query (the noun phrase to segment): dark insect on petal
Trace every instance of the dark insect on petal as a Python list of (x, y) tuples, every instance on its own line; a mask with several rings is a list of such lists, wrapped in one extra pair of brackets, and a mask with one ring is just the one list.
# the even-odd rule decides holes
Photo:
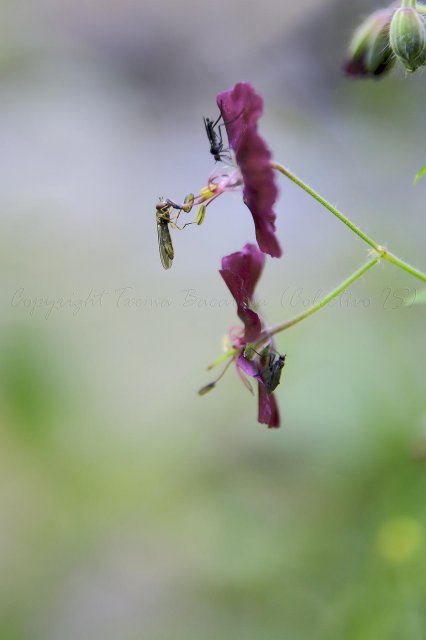
[(244, 184), (243, 193), (244, 201), (250, 210), (254, 221), (257, 241), (262, 251), (274, 257), (281, 257), (282, 251), (275, 234), (275, 223), (276, 215), (273, 210), (273, 206), (278, 196), (278, 190), (275, 181), (274, 171), (271, 165), (271, 153), (266, 144), (257, 131), (257, 122), (263, 112), (263, 100), (249, 83), (238, 83), (234, 88), (218, 95), (217, 102), (223, 117), (228, 137), (229, 145), (235, 153), (236, 161), (240, 169)]
[(229, 145), (236, 153), (241, 137), (248, 127), (256, 127), (258, 120), (263, 113), (263, 99), (257, 94), (252, 86), (248, 83), (241, 82), (236, 84), (233, 89), (220, 93), (217, 97), (217, 104), (222, 115), (225, 124), (228, 137)]

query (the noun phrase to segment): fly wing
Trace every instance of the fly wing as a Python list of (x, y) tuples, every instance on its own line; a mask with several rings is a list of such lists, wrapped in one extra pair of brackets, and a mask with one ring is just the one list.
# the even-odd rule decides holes
[(157, 230), (159, 250), (161, 262), (165, 270), (171, 268), (174, 256), (174, 252), (171, 238), (167, 223), (157, 222)]
[(210, 143), (211, 141), (211, 136), (209, 122), (210, 122), (209, 118), (203, 117), (204, 124), (207, 136), (209, 140)]

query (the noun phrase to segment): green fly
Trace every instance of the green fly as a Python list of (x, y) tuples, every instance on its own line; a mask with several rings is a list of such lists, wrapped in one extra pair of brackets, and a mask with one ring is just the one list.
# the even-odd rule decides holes
[[(160, 197), (159, 201), (156, 205), (156, 219), (158, 240), (161, 263), (165, 269), (170, 269), (172, 265), (174, 257), (174, 251), (170, 231), (170, 226), (174, 229), (182, 230), (188, 226), (194, 224), (200, 225), (203, 221), (205, 214), (206, 206), (202, 204), (199, 209), (196, 220), (186, 223), (181, 226), (177, 224), (181, 212), (190, 213), (194, 205), (195, 198), (194, 194), (188, 194), (185, 199), (183, 204), (178, 204), (171, 200)], [(178, 211), (172, 219), (171, 215), (171, 209)]]
[(171, 205), (166, 201), (160, 198), (160, 200), (156, 206), (156, 218), (158, 241), (160, 257), (164, 269), (170, 269), (172, 265), (174, 256), (174, 250), (170, 233), (169, 226), (171, 222), (170, 213), (170, 209)]

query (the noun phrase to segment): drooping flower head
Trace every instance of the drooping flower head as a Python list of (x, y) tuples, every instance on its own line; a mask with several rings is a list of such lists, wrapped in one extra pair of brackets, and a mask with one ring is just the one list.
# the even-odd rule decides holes
[(395, 10), (394, 6), (384, 9), (380, 9), (372, 13), (356, 30), (351, 40), (349, 47), (348, 57), (344, 65), (344, 71), (348, 76), (357, 77), (378, 77), (390, 70), (394, 64), (396, 59), (394, 54), (390, 46), (389, 35), (390, 26)]
[(280, 257), (282, 252), (275, 234), (275, 223), (276, 215), (273, 209), (278, 193), (271, 161), (272, 156), (266, 144), (257, 131), (257, 123), (263, 112), (263, 100), (249, 83), (239, 82), (234, 88), (219, 94), (217, 98), (217, 103), (223, 118), (228, 137), (229, 145), (235, 155), (236, 162), (240, 170), (243, 182), (243, 198), (253, 217), (258, 245), (262, 251), (274, 257)]
[(263, 269), (265, 261), (265, 255), (253, 245), (247, 244), (241, 251), (225, 256), (222, 260), (222, 267), (220, 273), (237, 304), (237, 312), (239, 317), (244, 324), (244, 330), (243, 337), (245, 343), (254, 342), (259, 338), (262, 327), (261, 321), (259, 315), (250, 306), (253, 302), (255, 288)]
[[(255, 351), (251, 345), (261, 339), (263, 349), (272, 347), (270, 338), (264, 336), (264, 326), (261, 318), (254, 308), (254, 296), (255, 288), (260, 277), (265, 263), (265, 255), (254, 244), (246, 244), (241, 251), (225, 256), (222, 260), (222, 267), (220, 273), (236, 302), (238, 315), (245, 327), (232, 327), (229, 332), (228, 341), (231, 351), (231, 359), (229, 363), (234, 362), (238, 375), (247, 387), (252, 391), (251, 385), (246, 376), (254, 378), (258, 384), (258, 421), (272, 428), (277, 428), (280, 424), (279, 412), (276, 400), (268, 383), (269, 363), (263, 356)], [(203, 388), (202, 394), (215, 387), (215, 382)]]
[[(184, 224), (202, 224), (208, 206), (224, 193), (229, 192), (243, 191), (243, 200), (251, 212), (253, 218), (258, 245), (263, 252), (275, 257), (280, 257), (282, 253), (276, 234), (275, 223), (276, 215), (273, 209), (278, 193), (271, 161), (272, 156), (266, 144), (257, 131), (257, 123), (263, 112), (263, 101), (250, 84), (239, 82), (234, 88), (217, 95), (217, 101), (223, 121), (223, 125), (218, 125), (219, 120), (204, 119), (210, 142), (212, 138), (218, 149), (215, 159), (225, 161), (208, 176), (207, 184), (192, 200), (189, 207), (166, 198), (169, 207), (178, 211), (174, 218), (170, 218), (171, 227), (179, 228), (176, 223), (181, 211), (189, 212), (194, 205), (200, 207), (195, 221)], [(225, 126), (228, 136), (229, 150), (223, 150), (222, 133), (218, 134), (214, 132), (214, 126)]]

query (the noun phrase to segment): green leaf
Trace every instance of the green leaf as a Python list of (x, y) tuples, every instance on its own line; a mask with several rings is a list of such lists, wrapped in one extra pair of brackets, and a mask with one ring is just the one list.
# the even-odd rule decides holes
[(414, 185), (416, 185), (423, 177), (426, 173), (426, 165), (424, 165), (419, 171), (415, 177), (414, 180)]

